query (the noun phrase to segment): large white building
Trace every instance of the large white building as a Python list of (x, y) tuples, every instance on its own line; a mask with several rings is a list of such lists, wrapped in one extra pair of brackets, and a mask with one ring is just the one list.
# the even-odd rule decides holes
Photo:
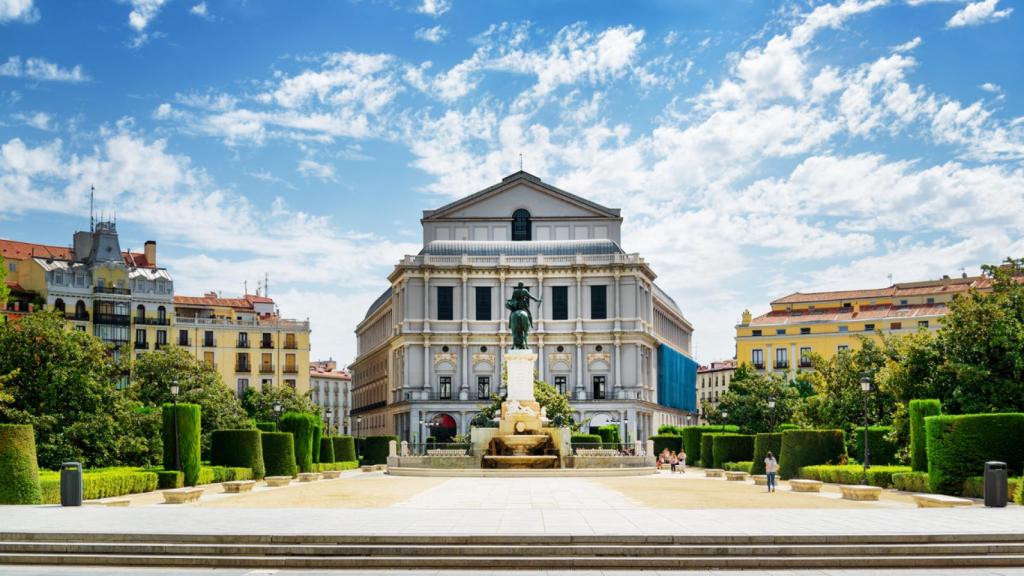
[(511, 344), (504, 303), (517, 283), (522, 282), (544, 302), (533, 307), (534, 325), (528, 346), (539, 353), (538, 376), (569, 396), (577, 420), (593, 427), (618, 421), (623, 440), (646, 439), (662, 424), (679, 425), (696, 422), (696, 364), (691, 358), (692, 327), (676, 303), (653, 283), (657, 276), (643, 258), (620, 248), (622, 217), (618, 209), (607, 208), (549, 185), (521, 170), (491, 187), (422, 215), (423, 250), (403, 258), (388, 277), (391, 287), (374, 302), (357, 328), (358, 356), (352, 367), (353, 418), (359, 420), (358, 435), (393, 434), (415, 443), (430, 435), (441, 437), (468, 433), (470, 422), (492, 393), (503, 394), (502, 354)]

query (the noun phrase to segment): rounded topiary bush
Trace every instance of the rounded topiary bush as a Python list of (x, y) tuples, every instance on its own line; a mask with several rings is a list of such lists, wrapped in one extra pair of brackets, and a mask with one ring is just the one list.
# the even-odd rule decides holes
[(288, 432), (262, 432), (261, 439), (266, 476), (295, 476), (297, 472), (296, 468), (293, 435)]
[(926, 472), (928, 468), (927, 457), (927, 435), (925, 425), (925, 417), (941, 415), (941, 402), (936, 399), (914, 399), (909, 402), (910, 428), (910, 444), (911, 466), (914, 471)]
[(352, 436), (337, 436), (332, 438), (334, 446), (335, 462), (356, 462), (357, 458), (354, 439)]
[(295, 462), (300, 472), (314, 472), (313, 447), (313, 442), (319, 422), (319, 418), (313, 414), (300, 412), (289, 412), (282, 415), (279, 427), (281, 431), (293, 433), (294, 441)]
[(724, 432), (705, 432), (701, 437), (700, 461), (703, 468), (714, 468), (714, 436), (715, 436)]
[(754, 448), (754, 436), (748, 435), (725, 433), (720, 434), (715, 434), (712, 441), (714, 456), (714, 468), (723, 468), (725, 463), (748, 462), (752, 460)]
[(201, 407), (197, 404), (178, 403), (176, 407), (172, 404), (164, 404), (162, 413), (163, 421), (162, 435), (163, 439), (163, 466), (165, 470), (175, 470), (175, 420), (177, 423), (177, 447), (180, 458), (180, 469), (184, 475), (184, 482), (186, 486), (194, 486), (198, 483), (201, 465)]
[(368, 436), (363, 439), (363, 465), (386, 464), (389, 451), (389, 441), (393, 440), (397, 441), (399, 439), (394, 436)]
[(327, 436), (320, 439), (320, 463), (333, 463), (336, 461), (333, 441), (332, 437)]
[(766, 473), (764, 461), (768, 452), (772, 452), (776, 459), (780, 457), (782, 442), (782, 433), (759, 433), (755, 435), (752, 467), (751, 474), (758, 475), (762, 475)]
[(1020, 476), (1024, 459), (1024, 413), (1004, 413), (1000, 414), (977, 414), (953, 416), (932, 416), (926, 418), (927, 450), (929, 481), (933, 492), (944, 494), (958, 495), (962, 493), (964, 484), (970, 477), (983, 475), (985, 461), (1001, 461), (1006, 463), (1010, 476)]
[(574, 434), (570, 436), (570, 444), (574, 452), (577, 447), (588, 448), (600, 448), (602, 443), (602, 436), (595, 434)]
[(845, 436), (843, 430), (786, 430), (783, 435), (779, 457), (780, 475), (783, 479), (796, 478), (801, 467), (807, 466), (829, 464), (842, 464), (845, 460), (846, 455), (845, 444)]
[(42, 498), (36, 455), (34, 432), (32, 425), (10, 424), (0, 424), (0, 504), (41, 504)]
[(598, 428), (598, 434), (600, 437), (603, 444), (609, 448), (618, 448), (620, 442), (619, 427), (616, 425), (606, 425)]
[(218, 430), (213, 432), (211, 436), (211, 454), (210, 463), (215, 466), (251, 468), (254, 479), (262, 479), (265, 474), (265, 467), (263, 458), (261, 432), (255, 429), (243, 429), (239, 430)]
[[(870, 465), (892, 465), (896, 463), (898, 447), (895, 441), (891, 440), (892, 426), (869, 426), (868, 431), (868, 447), (870, 451)], [(864, 427), (857, 427), (850, 439), (848, 455), (852, 458), (863, 459)]]
[(682, 437), (672, 434), (660, 434), (650, 437), (654, 444), (654, 454), (659, 456), (665, 448), (670, 451), (674, 451), (678, 454), (682, 447)]

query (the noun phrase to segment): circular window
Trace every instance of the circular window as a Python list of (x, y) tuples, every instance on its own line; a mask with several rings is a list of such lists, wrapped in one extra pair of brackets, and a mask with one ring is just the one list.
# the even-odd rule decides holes
[(560, 345), (556, 347), (557, 352), (564, 352), (564, 346)]
[(442, 348), (442, 352), (446, 352), (445, 353), (449, 352), (449, 347), (447, 346), (443, 346)]
[(595, 349), (597, 352), (601, 352), (603, 350), (603, 346), (601, 345), (597, 345), (595, 348)]
[(487, 352), (487, 346), (481, 346), (480, 348), (480, 352), (484, 353)]

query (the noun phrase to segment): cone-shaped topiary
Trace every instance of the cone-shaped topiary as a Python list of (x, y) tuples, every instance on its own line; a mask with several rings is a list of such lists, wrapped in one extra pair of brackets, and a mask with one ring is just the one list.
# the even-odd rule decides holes
[(332, 437), (327, 436), (320, 439), (320, 463), (335, 463), (335, 459), (334, 446)]
[(941, 402), (936, 399), (914, 399), (909, 402), (910, 426), (910, 442), (911, 464), (913, 470), (923, 472), (928, 470), (925, 418), (929, 416), (941, 415)]
[(184, 475), (184, 482), (186, 486), (194, 486), (198, 482), (201, 464), (201, 407), (197, 404), (178, 403), (176, 407), (177, 411), (175, 416), (175, 406), (171, 404), (164, 404), (162, 413), (163, 419), (163, 466), (165, 470), (175, 470), (175, 419), (177, 422), (177, 447), (180, 458), (180, 469)]
[(318, 418), (317, 423), (313, 431), (312, 446), (312, 460), (315, 465), (322, 461), (320, 452), (321, 446), (321, 440), (323, 437), (323, 427), (322, 422)]
[(261, 437), (266, 476), (295, 476), (297, 472), (295, 457), (293, 435), (289, 432), (262, 432)]
[(0, 504), (40, 504), (42, 499), (36, 455), (34, 433), (32, 425), (10, 424), (0, 424)]
[(332, 438), (334, 444), (335, 462), (356, 462), (357, 458), (354, 439), (352, 436), (337, 436)]
[(319, 420), (314, 414), (300, 412), (289, 412), (281, 415), (280, 426), (281, 431), (293, 433), (294, 440), (295, 462), (300, 472), (315, 472), (313, 464), (313, 441)]
[(262, 450), (261, 431), (254, 429), (244, 429), (240, 430), (220, 430), (212, 432), (211, 464), (215, 466), (221, 466), (251, 468), (254, 479), (262, 479), (265, 474), (265, 468)]

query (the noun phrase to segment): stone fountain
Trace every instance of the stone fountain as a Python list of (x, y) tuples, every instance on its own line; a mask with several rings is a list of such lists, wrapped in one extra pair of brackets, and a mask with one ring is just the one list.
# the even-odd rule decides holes
[(497, 433), (490, 440), (487, 453), (483, 458), (482, 467), (487, 468), (555, 468), (560, 466), (559, 450), (551, 435), (543, 429), (547, 421), (546, 415), (534, 397), (534, 365), (538, 355), (527, 349), (512, 349), (504, 355), (507, 365), (507, 398), (502, 404)]

